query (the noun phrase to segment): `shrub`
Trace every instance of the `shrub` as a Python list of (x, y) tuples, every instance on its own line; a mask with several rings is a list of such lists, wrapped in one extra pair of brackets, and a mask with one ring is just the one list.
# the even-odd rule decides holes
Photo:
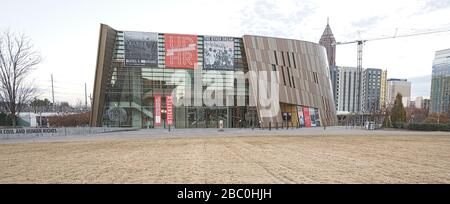
[(406, 129), (408, 128), (408, 124), (404, 122), (395, 122), (393, 123), (392, 124), (393, 128)]
[(0, 114), (0, 126), (12, 126), (12, 120), (10, 116), (2, 112)]
[(419, 124), (415, 123), (417, 124), (409, 124), (408, 129), (412, 130), (427, 131), (450, 131), (450, 125), (448, 124), (443, 124), (429, 123)]
[(70, 127), (85, 126), (89, 126), (90, 115), (89, 111), (85, 113), (69, 114), (68, 115), (56, 116), (49, 117), (49, 122), (51, 127)]

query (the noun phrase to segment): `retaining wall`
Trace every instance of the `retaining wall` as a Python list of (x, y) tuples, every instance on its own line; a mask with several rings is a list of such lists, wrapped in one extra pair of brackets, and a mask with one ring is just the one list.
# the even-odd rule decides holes
[(120, 128), (86, 127), (71, 127), (69, 128), (4, 128), (0, 129), (0, 139), (11, 139), (28, 138), (32, 138), (48, 136), (59, 136), (80, 135), (84, 135), (104, 133), (109, 132), (126, 131), (130, 131), (137, 130), (137, 128)]

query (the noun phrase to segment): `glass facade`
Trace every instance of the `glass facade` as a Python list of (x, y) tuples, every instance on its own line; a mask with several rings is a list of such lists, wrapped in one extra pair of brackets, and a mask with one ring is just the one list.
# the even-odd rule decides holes
[(433, 63), (432, 74), (431, 93), (430, 97), (431, 101), (431, 112), (449, 112), (450, 100), (450, 48), (445, 50), (437, 51), (435, 59)]
[(305, 109), (306, 122), (316, 126), (324, 124), (333, 125), (337, 121), (333, 99), (325, 49), (318, 44), (296, 40), (245, 35), (241, 37), (213, 36), (132, 31), (119, 31), (101, 23), (98, 54), (94, 84), (91, 118), (91, 126), (149, 128), (218, 128), (220, 123), (225, 128), (285, 126), (299, 125), (296, 106), (316, 108), (313, 110)]
[(369, 69), (364, 70), (364, 74), (365, 90), (363, 91), (365, 98), (364, 111), (367, 112), (373, 112), (380, 111), (381, 109), (380, 99), (381, 95), (381, 85), (382, 81), (381, 80), (382, 71), (383, 70), (379, 69), (367, 68)]
[[(197, 36), (198, 59), (196, 65), (191, 69), (165, 67), (166, 60), (165, 34), (158, 34), (157, 48), (158, 52), (158, 63), (154, 66), (126, 66), (124, 53), (126, 48), (124, 36), (124, 32), (117, 31), (114, 50), (111, 70), (107, 79), (105, 91), (105, 103), (101, 122), (102, 126), (117, 127), (162, 128), (167, 127), (166, 120), (167, 112), (166, 96), (173, 96), (174, 100), (173, 109), (173, 125), (177, 128), (218, 128), (219, 120), (223, 120), (224, 127), (249, 127), (258, 121), (255, 107), (250, 107), (248, 102), (249, 90), (248, 80), (244, 80), (244, 74), (248, 71), (242, 49), (242, 39), (233, 37), (234, 43), (233, 70), (203, 70), (204, 61), (203, 36)], [(161, 96), (161, 124), (155, 123), (155, 96)], [(210, 97), (210, 101), (204, 99)]]

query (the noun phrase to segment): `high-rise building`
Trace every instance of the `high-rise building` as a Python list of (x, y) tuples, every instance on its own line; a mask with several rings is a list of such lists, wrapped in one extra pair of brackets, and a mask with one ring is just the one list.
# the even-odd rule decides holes
[(450, 49), (446, 49), (444, 50), (440, 50), (435, 53), (435, 58), (433, 62), (432, 73), (431, 93), (430, 97), (431, 103), (430, 112), (449, 112), (450, 94)]
[(333, 92), (333, 96), (336, 104), (337, 102), (337, 94), (336, 90), (337, 84), (337, 77), (336, 56), (336, 41), (329, 24), (329, 20), (327, 18), (327, 24), (319, 42), (320, 45), (324, 46), (327, 54), (327, 58), (330, 71), (330, 77), (332, 85)]
[(380, 100), (380, 104), (382, 108), (382, 109), (386, 107), (387, 88), (387, 70), (383, 70), (381, 76), (381, 89)]
[(386, 102), (386, 106), (388, 107), (392, 107), (395, 101), (397, 95), (399, 92), (402, 96), (402, 102), (404, 107), (408, 107), (409, 106), (409, 102), (411, 98), (411, 82), (407, 81), (407, 79), (400, 79), (390, 78), (392, 79), (387, 79), (387, 85)]
[(427, 97), (419, 96), (415, 98), (414, 103), (414, 107), (420, 109), (427, 109), (428, 111), (429, 107), (430, 99)]
[(381, 103), (382, 99), (381, 98), (384, 93), (382, 91), (382, 84), (386, 82), (382, 78), (384, 70), (380, 69), (370, 68), (366, 68), (368, 69), (363, 70), (363, 92), (362, 90), (363, 99), (362, 108), (363, 112), (369, 113), (379, 111), (381, 110)]
[(93, 96), (92, 109), (90, 121), (92, 126), (129, 127), (146, 128), (161, 128), (171, 125), (176, 128), (216, 128), (223, 124), (224, 128), (257, 126), (274, 127), (285, 125), (304, 126), (335, 125), (337, 120), (331, 87), (326, 51), (324, 47), (316, 43), (297, 40), (247, 35), (237, 37), (140, 32), (117, 30), (107, 25), (101, 24)]
[(323, 33), (320, 39), (319, 44), (325, 47), (326, 50), (329, 67), (331, 68), (336, 66), (336, 41), (331, 29), (330, 24), (329, 26), (329, 22), (327, 19), (327, 24)]
[(337, 81), (336, 92), (336, 102), (337, 100), (336, 107), (337, 111), (344, 112), (351, 112), (356, 113), (362, 111), (360, 106), (358, 104), (358, 100), (357, 96), (358, 88), (356, 81), (358, 80), (357, 75), (357, 68), (353, 67), (337, 67), (336, 71), (337, 73), (337, 78), (336, 83)]
[(430, 110), (431, 100), (429, 99), (423, 99), (422, 106), (422, 108), (429, 111)]
[(423, 103), (424, 99), (423, 97), (416, 97), (414, 101), (414, 107), (420, 109), (423, 107)]
[[(382, 76), (384, 71), (381, 69), (372, 68), (364, 69), (362, 73), (363, 75), (363, 83), (359, 86), (360, 83), (358, 79), (358, 72), (356, 67), (337, 67), (337, 85), (336, 90), (337, 94), (337, 104), (336, 102), (337, 111), (345, 112), (360, 113), (367, 113), (381, 110), (381, 95), (383, 94), (381, 89), (383, 82)], [(362, 97), (358, 97), (358, 92), (362, 93)]]

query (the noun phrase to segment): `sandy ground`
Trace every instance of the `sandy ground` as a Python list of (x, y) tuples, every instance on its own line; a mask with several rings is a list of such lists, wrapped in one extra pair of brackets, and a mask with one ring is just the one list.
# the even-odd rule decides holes
[(450, 183), (450, 133), (427, 133), (407, 135), (403, 132), (398, 135), (394, 133), (384, 134), (380, 130), (377, 134), (365, 135), (289, 136), (229, 136), (209, 137), (126, 139), (105, 139), (82, 141), (28, 142), (9, 144), (0, 144), (0, 183)]

